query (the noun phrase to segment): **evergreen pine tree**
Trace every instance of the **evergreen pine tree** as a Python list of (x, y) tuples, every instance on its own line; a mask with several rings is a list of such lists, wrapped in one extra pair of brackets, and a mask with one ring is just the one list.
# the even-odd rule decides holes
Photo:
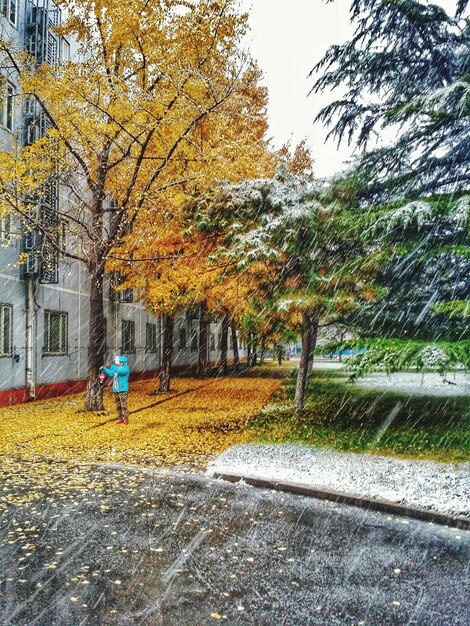
[[(360, 196), (367, 201), (380, 202), (398, 197), (411, 199), (434, 193), (447, 193), (467, 189), (470, 181), (470, 20), (463, 18), (469, 0), (458, 1), (456, 17), (450, 17), (441, 6), (418, 0), (352, 0), (351, 18), (357, 25), (353, 38), (344, 44), (330, 47), (323, 58), (312, 71), (318, 73), (313, 92), (342, 88), (343, 96), (321, 109), (316, 119), (330, 127), (329, 135), (340, 143), (345, 141), (356, 146), (360, 152), (359, 160), (350, 175), (357, 182), (359, 177)], [(379, 138), (379, 146), (372, 145)], [(394, 141), (387, 140), (393, 133)]]

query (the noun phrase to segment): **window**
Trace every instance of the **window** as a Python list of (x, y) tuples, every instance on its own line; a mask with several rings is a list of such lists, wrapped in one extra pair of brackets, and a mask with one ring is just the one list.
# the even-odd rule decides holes
[(114, 301), (118, 301), (122, 303), (133, 303), (133, 292), (131, 288), (119, 289), (120, 286), (126, 281), (126, 277), (121, 275), (120, 272), (113, 272), (110, 276), (110, 299)]
[(63, 355), (67, 354), (68, 338), (68, 314), (63, 312), (45, 311), (44, 332), (44, 347), (43, 351), (44, 355)]
[(67, 224), (63, 219), (58, 226), (58, 238), (57, 242), (62, 256), (64, 256), (66, 252), (67, 246)]
[(11, 24), (16, 26), (17, 16), (17, 0), (0, 0), (0, 13), (7, 17)]
[(157, 328), (156, 324), (146, 323), (146, 352), (157, 352), (158, 348), (157, 343)]
[(31, 145), (36, 141), (37, 137), (37, 126), (35, 122), (35, 120), (31, 120), (27, 123), (25, 131), (25, 144), (27, 145)]
[(184, 327), (180, 327), (179, 332), (179, 350), (183, 350), (186, 349), (187, 345), (187, 339), (186, 328)]
[(59, 42), (57, 38), (50, 32), (49, 32), (47, 36), (46, 61), (49, 65), (54, 66), (58, 65), (60, 60), (59, 55)]
[(12, 353), (12, 313), (13, 307), (10, 305), (0, 304), (0, 357), (10, 356)]
[(123, 354), (135, 352), (135, 323), (132, 321), (122, 320), (122, 344), (121, 349)]
[(6, 82), (2, 88), (2, 96), (0, 102), (0, 125), (7, 129), (11, 131), (13, 130), (14, 97), (15, 93), (14, 87), (10, 82)]
[(198, 350), (198, 339), (197, 330), (194, 330), (193, 328), (191, 335), (191, 343), (190, 347), (192, 352), (197, 352)]
[(61, 57), (63, 62), (69, 62), (70, 60), (70, 44), (67, 40), (63, 39), (61, 39)]
[(46, 239), (43, 243), (41, 253), (39, 268), (39, 279), (41, 284), (57, 284), (59, 279), (59, 256), (57, 250), (50, 241)]
[(11, 222), (10, 215), (2, 215), (0, 218), (0, 242), (3, 243), (10, 242), (11, 238)]
[(37, 39), (36, 34), (34, 31), (30, 36), (28, 44), (28, 50), (30, 54), (32, 57), (36, 57), (37, 49)]
[(28, 116), (34, 116), (36, 113), (36, 103), (33, 97), (28, 97), (28, 98), (24, 100), (24, 114)]
[(214, 332), (210, 332), (210, 351), (215, 351), (216, 349), (216, 339), (215, 334)]

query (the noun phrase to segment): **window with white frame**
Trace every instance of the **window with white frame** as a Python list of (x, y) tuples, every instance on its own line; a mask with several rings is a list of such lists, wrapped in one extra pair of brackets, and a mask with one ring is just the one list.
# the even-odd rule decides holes
[(121, 325), (122, 333), (122, 344), (121, 346), (122, 354), (135, 353), (135, 322), (127, 320), (122, 320), (122, 327)]
[(0, 101), (0, 125), (13, 132), (14, 112), (14, 103), (15, 87), (8, 81), (2, 85), (2, 91)]
[(146, 352), (150, 352), (154, 353), (158, 351), (157, 334), (157, 328), (156, 324), (148, 323), (146, 325)]
[(69, 62), (70, 60), (70, 43), (66, 40), (62, 38), (61, 41), (61, 60), (64, 62)]
[(68, 338), (68, 313), (56, 311), (45, 311), (44, 316), (44, 344), (43, 355), (63, 355), (67, 354)]
[(0, 215), (0, 243), (6, 243), (10, 242), (11, 238), (11, 220), (10, 215)]
[(0, 357), (12, 356), (12, 313), (13, 309), (12, 305), (6, 304), (0, 304)]
[(0, 13), (7, 18), (12, 25), (16, 26), (17, 24), (18, 4), (18, 0), (0, 0)]

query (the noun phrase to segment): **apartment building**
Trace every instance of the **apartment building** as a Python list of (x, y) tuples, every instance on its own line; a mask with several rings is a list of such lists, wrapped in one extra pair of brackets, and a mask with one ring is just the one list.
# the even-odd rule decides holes
[[(88, 274), (82, 264), (48, 248), (37, 232), (26, 227), (12, 215), (0, 217), (0, 406), (42, 397), (85, 389), (87, 370), (89, 303)], [(159, 318), (153, 316), (135, 297), (131, 290), (118, 291), (119, 277), (111, 276), (107, 281), (105, 303), (107, 354), (125, 353), (128, 357), (132, 371), (144, 375), (154, 375), (161, 365), (162, 329)], [(54, 65), (70, 58), (71, 43), (56, 35), (51, 28), (61, 23), (61, 11), (48, 0), (0, 0), (0, 32), (2, 38), (13, 42), (35, 56), (38, 61)], [(0, 63), (3, 94), (0, 104), (0, 142), (4, 150), (14, 149), (15, 145), (30, 144), (47, 132), (47, 121), (35, 102), (18, 98), (18, 85), (15, 75)], [(198, 321), (189, 314), (176, 321), (174, 332), (174, 364), (178, 367), (197, 363)], [(61, 191), (54, 182), (46, 187), (40, 209), (42, 219), (56, 226), (62, 251), (68, 249), (67, 229), (58, 222)], [(220, 353), (220, 323), (210, 326), (209, 361), (216, 362)], [(20, 254), (27, 261), (19, 264)]]

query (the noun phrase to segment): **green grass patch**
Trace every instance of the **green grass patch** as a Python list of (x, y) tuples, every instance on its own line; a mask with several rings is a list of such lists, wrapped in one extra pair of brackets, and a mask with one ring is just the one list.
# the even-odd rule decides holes
[(288, 379), (271, 401), (250, 423), (253, 439), (260, 442), (296, 442), (339, 450), (451, 462), (470, 461), (470, 397), (459, 397), (413, 396), (408, 394), (361, 388), (350, 383), (346, 374), (340, 370), (326, 371), (313, 371), (309, 381), (305, 413), (297, 416), (294, 405), (295, 371)]

